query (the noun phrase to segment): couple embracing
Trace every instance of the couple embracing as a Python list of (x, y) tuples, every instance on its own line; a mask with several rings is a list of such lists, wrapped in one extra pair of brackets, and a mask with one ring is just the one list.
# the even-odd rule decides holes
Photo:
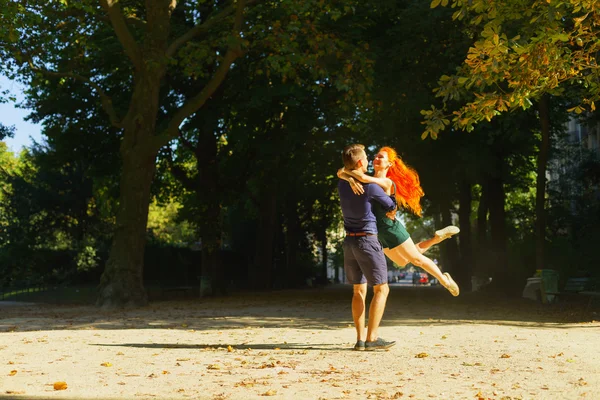
[[(384, 147), (378, 152), (373, 161), (374, 176), (367, 175), (368, 159), (363, 145), (353, 144), (344, 148), (342, 156), (344, 167), (338, 171), (339, 182), (338, 187), (346, 234), (344, 241), (344, 267), (348, 282), (353, 285), (352, 313), (357, 335), (355, 350), (374, 350), (391, 348), (396, 342), (386, 340), (378, 336), (378, 328), (384, 312), (388, 293), (386, 256), (400, 266), (410, 263), (425, 270), (435, 277), (454, 296), (459, 296), (459, 288), (448, 273), (442, 273), (435, 263), (422, 254), (430, 247), (459, 232), (458, 227), (450, 226), (436, 232), (434, 238), (415, 244), (403, 225), (396, 217), (396, 213), (398, 204), (421, 216), (420, 198), (424, 195), (416, 171), (406, 165), (392, 148)], [(369, 308), (368, 326), (365, 326), (367, 284), (373, 287), (374, 295)]]

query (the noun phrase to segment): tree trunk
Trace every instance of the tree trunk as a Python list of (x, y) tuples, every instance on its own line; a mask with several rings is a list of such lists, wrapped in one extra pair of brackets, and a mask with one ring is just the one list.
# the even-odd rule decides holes
[[(459, 252), (456, 239), (450, 238), (441, 243), (441, 252), (444, 256), (444, 264), (442, 265), (444, 272), (448, 272), (455, 276), (459, 270)], [(441, 204), (440, 210), (441, 220), (441, 228), (452, 224), (450, 208), (451, 207), (449, 199), (444, 199)]]
[[(447, 264), (450, 264), (450, 260), (448, 258), (448, 254), (445, 247), (440, 244), (439, 258), (440, 269), (442, 269), (442, 272), (445, 272), (447, 268)], [(441, 213), (441, 205), (436, 205), (433, 209), (437, 208), (438, 212), (433, 213), (434, 226), (436, 230), (443, 228), (443, 223)]]
[(97, 305), (106, 308), (143, 306), (147, 304), (147, 296), (143, 284), (143, 268), (147, 221), (150, 198), (150, 190), (155, 171), (155, 153), (132, 150), (124, 156), (122, 175), (120, 185), (119, 205), (117, 214), (116, 225), (109, 257), (100, 284)]
[(491, 250), (488, 261), (492, 268), (493, 286), (500, 288), (507, 288), (510, 283), (510, 276), (508, 268), (507, 242), (508, 240), (506, 230), (505, 194), (502, 179), (497, 177), (490, 177), (488, 183), (489, 190), (488, 194), (489, 206)]
[(477, 228), (476, 232), (477, 238), (477, 244), (478, 248), (483, 249), (487, 247), (487, 220), (489, 208), (488, 195), (487, 183), (485, 181), (482, 185), (478, 208), (477, 213)]
[(322, 228), (324, 232), (321, 233), (321, 239), (322, 265), (322, 274), (323, 282), (326, 283), (328, 278), (327, 277), (328, 258), (327, 243), (326, 228)]
[(295, 202), (291, 202), (291, 204), (288, 208), (286, 236), (285, 241), (286, 253), (285, 272), (283, 275), (285, 283), (284, 282), (284, 287), (289, 287), (293, 282), (294, 286), (299, 279), (298, 274), (298, 252), (301, 232), (300, 231), (300, 222)]
[(472, 275), (481, 278), (490, 276), (490, 267), (488, 263), (488, 232), (488, 224), (489, 202), (488, 200), (489, 194), (488, 184), (485, 178), (481, 184), (481, 192), (477, 211), (476, 232), (476, 246), (475, 253), (476, 257), (473, 267)]
[(260, 205), (257, 238), (256, 250), (254, 262), (250, 277), (252, 288), (257, 289), (269, 289), (272, 287), (273, 275), (272, 271), (273, 267), (274, 238), (276, 230), (276, 203), (277, 197), (274, 188), (269, 187), (264, 189)]
[(147, 296), (143, 283), (143, 264), (151, 186), (156, 168), (156, 157), (160, 147), (150, 144), (154, 138), (158, 108), (160, 83), (163, 72), (156, 70), (152, 72), (147, 71), (138, 78), (131, 101), (131, 107), (129, 114), (133, 116), (126, 125), (120, 151), (123, 163), (120, 184), (119, 204), (116, 219), (116, 225), (109, 257), (100, 281), (97, 305), (106, 308), (143, 306), (147, 304)]
[(459, 242), (461, 258), (461, 267), (456, 276), (459, 286), (466, 291), (471, 291), (471, 279), (473, 267), (473, 253), (472, 242), (471, 221), (470, 223), (472, 198), (471, 193), (471, 184), (464, 178), (459, 184), (459, 223), (461, 231), (459, 235)]
[(540, 146), (537, 163), (536, 192), (535, 212), (536, 214), (535, 235), (536, 251), (536, 269), (545, 269), (545, 253), (544, 249), (545, 241), (546, 219), (545, 204), (546, 182), (546, 173), (550, 140), (550, 122), (548, 100), (548, 96), (544, 94), (538, 103), (541, 128), (542, 140)]
[(202, 269), (201, 273), (202, 277), (206, 277), (210, 278), (211, 292), (212, 296), (227, 295), (227, 283), (225, 279), (225, 274), (223, 270), (223, 266), (221, 254), (220, 230), (217, 225), (216, 224), (214, 232), (208, 233), (202, 235)]

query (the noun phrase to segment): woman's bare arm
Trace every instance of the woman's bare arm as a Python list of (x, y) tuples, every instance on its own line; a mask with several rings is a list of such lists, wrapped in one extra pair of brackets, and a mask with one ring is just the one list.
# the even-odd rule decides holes
[(354, 193), (355, 194), (359, 195), (364, 193), (364, 190), (362, 184), (358, 182), (342, 168), (338, 170), (337, 174), (338, 178), (348, 181)]
[(370, 176), (361, 172), (357, 170), (347, 171), (345, 173), (352, 177), (356, 178), (359, 181), (365, 183), (373, 183), (379, 185), (388, 194), (392, 185), (392, 181), (388, 178), (379, 178)]

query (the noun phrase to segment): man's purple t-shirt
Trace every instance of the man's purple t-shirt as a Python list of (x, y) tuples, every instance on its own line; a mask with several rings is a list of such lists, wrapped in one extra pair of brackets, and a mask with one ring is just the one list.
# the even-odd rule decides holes
[(338, 183), (338, 189), (344, 221), (344, 225), (346, 232), (354, 233), (361, 232), (377, 234), (376, 218), (372, 211), (372, 201), (376, 201), (381, 204), (386, 211), (392, 211), (396, 206), (395, 199), (385, 193), (379, 185), (375, 184), (363, 184), (364, 193), (361, 195), (354, 194), (348, 182), (341, 179)]

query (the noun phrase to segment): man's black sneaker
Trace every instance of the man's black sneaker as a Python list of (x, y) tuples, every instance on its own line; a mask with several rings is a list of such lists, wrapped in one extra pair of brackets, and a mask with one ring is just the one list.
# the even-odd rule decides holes
[(365, 349), (365, 341), (359, 340), (355, 343), (354, 350), (359, 351), (364, 351)]
[(378, 340), (372, 341), (366, 341), (365, 344), (365, 350), (370, 351), (377, 350), (386, 349), (390, 348), (396, 344), (396, 342), (394, 341), (387, 341), (381, 338), (376, 339)]

